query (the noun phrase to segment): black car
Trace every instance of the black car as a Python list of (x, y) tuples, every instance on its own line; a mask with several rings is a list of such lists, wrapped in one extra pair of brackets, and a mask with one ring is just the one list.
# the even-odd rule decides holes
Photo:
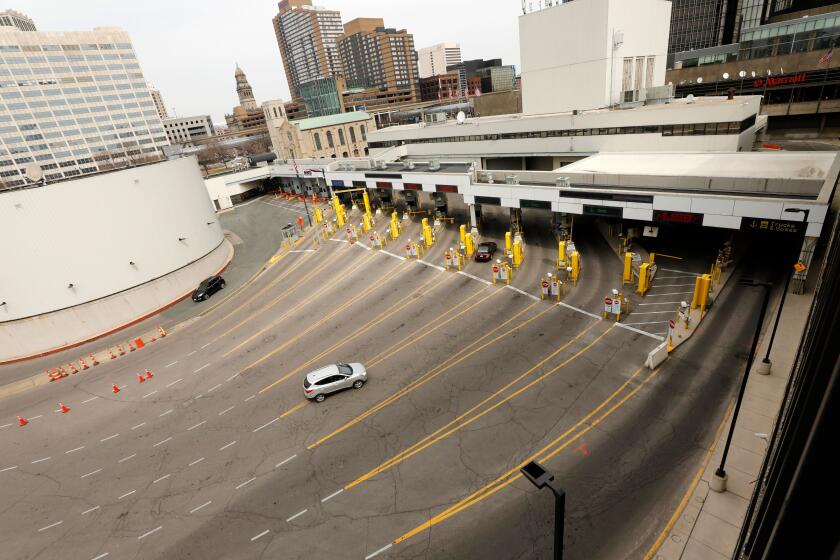
[(202, 301), (207, 299), (218, 291), (225, 288), (225, 280), (220, 276), (213, 276), (202, 281), (192, 295), (192, 300), (196, 302)]
[(493, 256), (497, 249), (497, 244), (494, 242), (483, 242), (478, 245), (475, 255), (475, 260), (479, 262), (486, 262), (491, 260)]

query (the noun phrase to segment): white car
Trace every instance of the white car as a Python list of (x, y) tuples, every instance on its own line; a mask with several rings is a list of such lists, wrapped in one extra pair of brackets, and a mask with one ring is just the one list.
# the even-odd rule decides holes
[(318, 369), (306, 375), (303, 384), (303, 388), (305, 397), (319, 403), (324, 401), (327, 395), (339, 391), (350, 388), (360, 389), (367, 380), (367, 373), (365, 367), (360, 363), (339, 363)]

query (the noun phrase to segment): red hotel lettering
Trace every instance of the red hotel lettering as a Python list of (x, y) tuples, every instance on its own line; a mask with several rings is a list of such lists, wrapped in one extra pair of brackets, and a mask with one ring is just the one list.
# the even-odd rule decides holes
[(765, 79), (759, 78), (754, 81), (754, 88), (769, 87), (773, 87), (781, 85), (786, 85), (803, 83), (807, 81), (807, 75), (804, 73), (799, 73), (794, 75), (777, 77), (769, 77)]

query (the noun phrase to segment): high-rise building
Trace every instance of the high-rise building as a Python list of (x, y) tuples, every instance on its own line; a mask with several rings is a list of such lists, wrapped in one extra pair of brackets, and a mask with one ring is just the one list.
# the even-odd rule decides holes
[(273, 19), (275, 32), (292, 98), (298, 98), (300, 84), (310, 81), (342, 74), (341, 62), (337, 52), (336, 39), (344, 32), (339, 11), (312, 6), (311, 0), (282, 0), (278, 5), (279, 12)]
[(446, 73), (448, 67), (461, 63), (461, 50), (459, 44), (446, 42), (420, 49), (418, 54), (419, 62), (419, 78), (426, 78)]
[(14, 10), (5, 10), (0, 12), (0, 28), (7, 27), (13, 27), (21, 31), (35, 31), (37, 30), (33, 20), (24, 14), (21, 13)]
[(169, 118), (167, 110), (161, 94), (159, 90), (152, 85), (148, 83), (148, 87), (151, 95), (154, 102), (155, 108), (159, 116), (162, 120)]
[(167, 136), (172, 144), (188, 144), (195, 141), (209, 138), (215, 136), (215, 130), (209, 115), (199, 115), (201, 116), (183, 117), (178, 117), (164, 120), (163, 123)]
[(252, 89), (245, 74), (237, 64), (235, 72), (236, 90), (242, 107), (248, 110), (253, 110), (257, 108), (256, 100), (255, 100)]
[(20, 31), (17, 27), (2, 26), (0, 30), (0, 178), (7, 186), (24, 185), (23, 170), (32, 163), (40, 166), (48, 182), (161, 157), (161, 149), (169, 143), (128, 34), (119, 28), (103, 27), (81, 32)]
[(369, 108), (415, 102), (417, 98), (417, 62), (413, 36), (405, 30), (386, 28), (381, 18), (357, 18), (344, 25), (344, 34), (337, 39), (338, 49), (345, 78), (350, 91), (345, 96), (344, 103), (346, 107)]

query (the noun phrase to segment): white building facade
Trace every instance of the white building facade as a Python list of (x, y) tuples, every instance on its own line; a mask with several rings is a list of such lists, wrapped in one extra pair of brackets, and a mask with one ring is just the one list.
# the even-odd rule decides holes
[(201, 116), (184, 117), (180, 117), (163, 120), (163, 125), (170, 143), (175, 144), (188, 144), (197, 140), (206, 139), (215, 136), (215, 131), (210, 115), (199, 115)]
[(519, 30), (524, 114), (552, 113), (608, 107), (633, 99), (631, 92), (664, 85), (671, 3), (667, 0), (589, 0), (564, 3), (519, 16)]
[(447, 67), (461, 63), (461, 49), (458, 43), (447, 42), (423, 48), (418, 51), (419, 77), (424, 78), (447, 73)]
[(169, 143), (127, 32), (117, 28), (99, 28), (84, 32), (57, 32), (21, 31), (8, 27), (0, 27), (0, 179), (5, 187), (14, 187), (28, 183), (22, 172), (31, 164), (39, 165), (47, 182), (91, 173), (127, 164), (159, 159), (161, 149)]

